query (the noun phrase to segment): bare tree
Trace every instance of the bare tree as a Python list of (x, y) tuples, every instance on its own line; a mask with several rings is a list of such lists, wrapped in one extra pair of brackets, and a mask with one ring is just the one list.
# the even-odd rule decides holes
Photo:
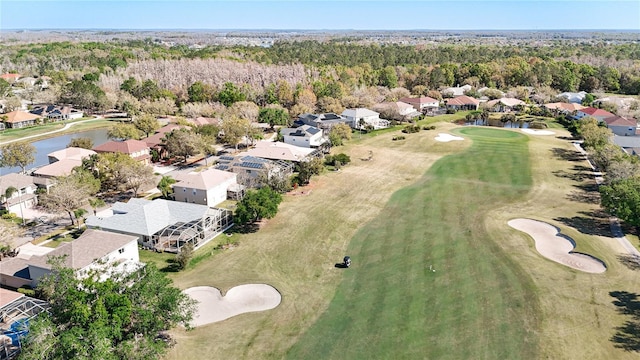
[(49, 191), (41, 196), (41, 204), (48, 210), (56, 212), (62, 211), (67, 212), (73, 226), (75, 223), (73, 213), (75, 210), (86, 204), (90, 196), (95, 192), (93, 186), (87, 183), (83, 182), (81, 178), (73, 175), (58, 178), (56, 183)]
[(136, 162), (123, 166), (120, 170), (120, 176), (122, 180), (122, 186), (124, 190), (132, 190), (134, 194), (134, 197), (137, 197), (139, 191), (144, 187), (155, 184), (157, 181), (154, 176), (154, 172), (152, 167), (140, 162)]

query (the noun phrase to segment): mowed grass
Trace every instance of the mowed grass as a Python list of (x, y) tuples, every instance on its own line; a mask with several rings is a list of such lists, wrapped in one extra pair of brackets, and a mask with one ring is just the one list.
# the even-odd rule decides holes
[(449, 156), (437, 161), (420, 181), (395, 193), (381, 214), (361, 229), (351, 242), (348, 253), (353, 259), (352, 268), (345, 270), (344, 279), (328, 309), (288, 354), (291, 359), (318, 358), (397, 359), (401, 358), (458, 359), (532, 359), (537, 357), (538, 342), (539, 308), (533, 282), (526, 272), (502, 250), (484, 228), (484, 219), (488, 210), (523, 198), (532, 184), (526, 136), (513, 132), (484, 128), (464, 128), (459, 133), (472, 139), (473, 145), (463, 153)]

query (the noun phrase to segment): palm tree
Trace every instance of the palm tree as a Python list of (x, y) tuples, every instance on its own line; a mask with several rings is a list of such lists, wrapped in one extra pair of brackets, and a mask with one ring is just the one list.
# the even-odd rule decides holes
[(9, 186), (5, 191), (4, 195), (5, 201), (5, 207), (8, 212), (9, 208), (9, 199), (17, 192), (19, 196), (19, 203), (20, 209), (21, 215), (20, 213), (22, 220), (24, 226), (25, 224), (25, 220), (22, 211), (22, 206), (20, 192), (17, 188), (13, 186)]

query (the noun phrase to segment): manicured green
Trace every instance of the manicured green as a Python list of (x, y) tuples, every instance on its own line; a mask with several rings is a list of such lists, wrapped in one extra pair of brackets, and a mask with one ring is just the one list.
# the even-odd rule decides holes
[(523, 198), (532, 185), (527, 142), (527, 137), (515, 132), (476, 127), (457, 129), (458, 133), (473, 140), (473, 145), (462, 153), (448, 156), (436, 162), (418, 182), (395, 193), (380, 215), (360, 229), (350, 243), (348, 253), (353, 259), (352, 267), (344, 270), (344, 278), (327, 310), (288, 353), (288, 358), (347, 359), (533, 359), (538, 355), (539, 306), (532, 279), (495, 241), (485, 229), (484, 218), (487, 211)]

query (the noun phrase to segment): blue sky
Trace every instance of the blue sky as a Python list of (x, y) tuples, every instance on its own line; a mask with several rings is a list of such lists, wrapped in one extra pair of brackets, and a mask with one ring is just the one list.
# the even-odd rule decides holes
[(160, 0), (101, 1), (87, 0), (62, 1), (0, 0), (0, 30), (5, 29), (294, 29), (317, 30), (345, 29), (364, 30), (529, 30), (562, 29), (615, 29), (640, 30), (640, 0), (608, 1), (571, 0), (557, 1), (546, 0), (530, 1), (463, 1), (459, 0), (439, 1), (422, 0), (404, 1), (369, 1), (363, 0), (331, 1), (266, 1), (232, 1), (202, 0), (198, 1)]

